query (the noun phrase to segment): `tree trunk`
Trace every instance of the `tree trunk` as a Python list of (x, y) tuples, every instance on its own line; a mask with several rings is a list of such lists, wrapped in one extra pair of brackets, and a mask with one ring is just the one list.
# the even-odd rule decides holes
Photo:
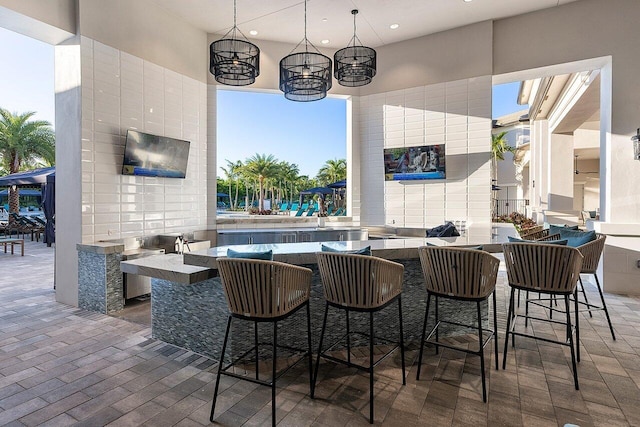
[(19, 213), (19, 191), (17, 187), (18, 186), (11, 186), (9, 192), (9, 212), (12, 212)]
[(259, 210), (261, 213), (264, 209), (264, 205), (263, 188), (263, 183), (264, 179), (261, 175), (259, 178), (259, 191), (258, 195), (259, 199)]

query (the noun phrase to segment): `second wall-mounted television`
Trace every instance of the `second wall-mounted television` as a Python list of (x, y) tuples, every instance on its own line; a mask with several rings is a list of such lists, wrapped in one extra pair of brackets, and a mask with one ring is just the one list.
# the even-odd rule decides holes
[(421, 146), (393, 148), (384, 149), (385, 181), (418, 180), (445, 179), (446, 175), (445, 160), (445, 145), (443, 144)]
[(132, 130), (128, 130), (127, 132), (122, 174), (127, 175), (133, 175), (159, 177), (185, 178), (187, 167), (190, 143), (189, 141), (154, 135)]

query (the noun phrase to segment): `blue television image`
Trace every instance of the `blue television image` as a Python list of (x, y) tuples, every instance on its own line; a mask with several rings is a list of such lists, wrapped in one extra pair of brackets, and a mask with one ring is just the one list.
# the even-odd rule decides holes
[(445, 148), (444, 144), (422, 146), (392, 148), (384, 149), (385, 181), (423, 180), (446, 179), (445, 156)]
[(149, 176), (156, 177), (185, 178), (186, 174), (190, 142), (173, 138), (154, 135), (132, 130), (128, 130), (127, 132), (122, 174), (127, 175)]

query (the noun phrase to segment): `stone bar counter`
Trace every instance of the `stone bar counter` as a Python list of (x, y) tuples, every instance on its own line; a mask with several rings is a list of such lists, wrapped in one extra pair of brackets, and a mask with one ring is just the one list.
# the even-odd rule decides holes
[[(224, 246), (178, 255), (164, 255), (121, 262), (122, 272), (152, 276), (152, 332), (154, 337), (190, 350), (218, 359), (224, 334), (228, 309), (220, 280), (217, 276), (216, 258), (225, 256), (229, 246), (238, 251), (274, 251), (274, 260), (309, 267), (312, 271), (311, 308), (312, 340), (315, 353), (322, 324), (324, 303), (321, 280), (317, 269), (315, 253), (321, 251), (321, 242), (263, 244)], [(404, 287), (402, 297), (405, 343), (419, 341), (426, 303), (426, 295), (417, 248), (426, 244), (460, 246), (475, 246), (484, 243), (486, 251), (500, 251), (500, 242), (479, 241), (468, 236), (454, 238), (427, 238), (391, 239), (361, 241), (323, 242), (336, 249), (351, 250), (371, 246), (372, 255), (402, 263), (405, 267)], [(288, 319), (278, 323), (279, 342), (306, 348), (305, 310), (301, 311)], [(375, 333), (379, 343), (398, 339), (397, 304), (393, 304), (376, 314)], [(230, 346), (232, 355), (241, 354), (253, 345), (253, 324), (236, 320), (233, 324)], [(441, 318), (454, 315), (457, 321), (475, 323), (475, 305), (443, 299), (440, 303)], [(325, 343), (329, 344), (342, 336), (346, 327), (345, 314), (330, 310)], [(351, 313), (351, 327), (353, 331), (368, 332), (368, 315)], [(272, 335), (271, 325), (259, 325), (260, 342), (269, 342)], [(352, 340), (352, 346), (366, 345), (365, 341)], [(487, 310), (485, 305), (484, 316), (486, 320)], [(433, 316), (428, 325), (433, 325)]]

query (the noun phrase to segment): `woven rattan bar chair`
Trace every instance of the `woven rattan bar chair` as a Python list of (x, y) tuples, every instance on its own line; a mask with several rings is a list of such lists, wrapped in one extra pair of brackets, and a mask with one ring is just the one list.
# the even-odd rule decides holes
[[(370, 389), (369, 394), (370, 411), (369, 422), (373, 424), (374, 418), (374, 368), (399, 347), (401, 352), (402, 376), (403, 385), (406, 384), (402, 319), (401, 295), (403, 282), (404, 266), (394, 262), (370, 256), (330, 252), (316, 253), (326, 302), (322, 330), (313, 378), (311, 397), (315, 397), (315, 385), (318, 375), (320, 357), (325, 359), (369, 372)], [(383, 309), (396, 300), (398, 304), (399, 332), (399, 344), (390, 349), (386, 354), (374, 361), (374, 313)], [(369, 366), (363, 366), (351, 362), (350, 335), (356, 333), (349, 330), (349, 311), (369, 313)], [(347, 316), (346, 334), (323, 351), (323, 342), (329, 307), (346, 310)], [(326, 354), (346, 338), (347, 340), (347, 360), (342, 359)]]
[[(217, 263), (230, 314), (228, 320), (218, 368), (210, 418), (213, 421), (221, 374), (271, 387), (272, 395), (272, 426), (276, 425), (276, 380), (303, 359), (308, 356), (310, 383), (312, 383), (312, 359), (309, 300), (311, 276), (311, 270), (301, 267), (273, 261), (232, 258), (218, 258)], [(307, 331), (308, 349), (300, 349), (277, 345), (277, 323), (296, 313), (301, 307), (306, 307), (307, 317)], [(226, 365), (224, 360), (232, 319), (239, 319), (254, 322), (255, 346)], [(273, 324), (272, 359), (272, 371), (270, 380), (260, 380), (258, 368), (258, 346), (258, 323), (267, 322)], [(255, 378), (227, 371), (251, 352), (255, 352), (256, 364)], [(295, 362), (280, 372), (276, 371), (277, 347), (304, 352)]]
[[(495, 289), (499, 264), (499, 259), (483, 251), (470, 249), (425, 246), (418, 248), (427, 292), (427, 301), (420, 350), (418, 360), (417, 381), (420, 377), (424, 344), (427, 342), (436, 346), (436, 352), (443, 347), (479, 356), (481, 361), (481, 371), (483, 402), (487, 401), (485, 374), (485, 367), (484, 348), (492, 337), (494, 342), (496, 370), (498, 367), (498, 354), (496, 300)], [(477, 318), (478, 350), (472, 350), (443, 343), (439, 339), (438, 329), (441, 324), (451, 324), (475, 329), (475, 325), (464, 324), (451, 320), (440, 320), (438, 310), (438, 298), (443, 298), (475, 302), (477, 307)], [(481, 302), (485, 301), (492, 295), (493, 305), (493, 330), (482, 328)], [(435, 300), (435, 324), (427, 337), (426, 330), (432, 295)], [(488, 338), (484, 339), (484, 332), (489, 332)], [(435, 340), (430, 339), (435, 334)]]
[[(581, 274), (591, 274), (594, 276), (602, 305), (593, 304), (589, 302), (581, 277), (579, 280), (580, 286), (580, 290), (585, 301), (579, 301), (580, 304), (586, 307), (583, 311), (587, 311), (590, 317), (593, 317), (592, 311), (596, 311), (600, 310), (604, 311), (610, 330), (613, 340), (616, 339), (615, 334), (605, 300), (602, 288), (597, 275), (597, 270), (605, 245), (606, 235), (598, 233), (596, 233), (596, 239), (578, 247), (577, 248), (584, 257)], [(556, 240), (560, 239), (560, 234), (553, 234), (538, 240), (543, 241)]]
[[(511, 287), (503, 356), (503, 369), (507, 368), (506, 363), (509, 338), (511, 336), (515, 347), (515, 336), (527, 337), (547, 342), (560, 344), (570, 347), (575, 389), (579, 389), (576, 361), (580, 362), (579, 337), (579, 325), (577, 291), (577, 283), (584, 258), (576, 248), (558, 245), (522, 243), (505, 243), (503, 248), (508, 280)], [(563, 298), (565, 305), (564, 311), (566, 318), (565, 323), (556, 319), (531, 316), (527, 313), (523, 316), (516, 314), (514, 299), (515, 290), (532, 291)], [(561, 341), (516, 331), (517, 317), (523, 317), (527, 320), (543, 321), (565, 325), (566, 331), (566, 339)], [(575, 326), (571, 323), (570, 295), (574, 295), (574, 302)]]
[(520, 237), (523, 239), (532, 240), (536, 240), (549, 234), (549, 230), (544, 228), (544, 226), (540, 225), (525, 229), (520, 231)]
[(601, 301), (601, 306), (589, 303), (584, 292), (584, 285), (581, 278), (579, 279), (580, 285), (584, 295), (585, 302), (579, 302), (586, 306), (586, 310), (592, 318), (592, 310), (603, 310), (605, 314), (613, 340), (616, 339), (615, 334), (605, 300), (602, 288), (597, 275), (597, 270), (603, 250), (605, 245), (606, 235), (597, 233), (596, 239), (577, 248), (584, 258), (580, 274), (591, 274), (594, 276)]

